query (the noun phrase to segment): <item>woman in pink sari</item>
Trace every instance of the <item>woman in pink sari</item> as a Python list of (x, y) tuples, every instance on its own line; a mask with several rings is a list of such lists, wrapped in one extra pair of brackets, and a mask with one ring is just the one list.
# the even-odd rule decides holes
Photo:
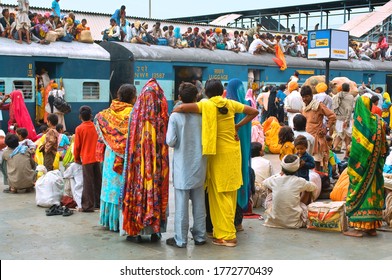
[[(26, 128), (28, 132), (27, 138), (33, 141), (37, 140), (37, 135), (29, 113), (25, 104), (23, 94), (21, 90), (16, 90), (7, 95), (5, 95), (3, 99), (0, 103), (0, 110), (9, 110), (8, 131), (15, 134), (16, 128)], [(4, 103), (8, 98), (12, 99), (10, 103), (4, 105)]]

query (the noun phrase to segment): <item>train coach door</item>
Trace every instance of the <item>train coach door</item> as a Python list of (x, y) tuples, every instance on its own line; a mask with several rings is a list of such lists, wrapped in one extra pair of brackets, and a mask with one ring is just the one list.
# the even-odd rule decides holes
[(392, 94), (392, 74), (387, 74), (386, 77), (386, 91), (391, 94)]
[(50, 80), (54, 80), (56, 83), (60, 83), (60, 79), (62, 74), (60, 70), (61, 64), (57, 62), (37, 61), (35, 64), (35, 74), (37, 74), (35, 82), (35, 86), (34, 86), (32, 91), (35, 98), (35, 123), (38, 125), (44, 123), (45, 108), (46, 102), (45, 97), (46, 99), (47, 92), (46, 94), (47, 89), (46, 88)]
[(186, 82), (195, 83), (196, 80), (203, 82), (202, 80), (203, 68), (201, 67), (191, 67), (175, 66), (174, 68), (175, 72), (174, 91), (174, 101), (177, 101), (179, 92), (178, 91), (179, 87), (182, 82)]

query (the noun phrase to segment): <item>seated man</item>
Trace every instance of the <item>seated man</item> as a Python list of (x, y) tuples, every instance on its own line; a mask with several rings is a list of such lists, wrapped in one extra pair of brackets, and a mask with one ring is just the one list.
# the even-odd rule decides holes
[(120, 41), (120, 27), (116, 24), (116, 20), (112, 18), (111, 20), (110, 18), (110, 27), (101, 33), (103, 36), (103, 41)]
[(17, 135), (13, 134), (8, 134), (5, 139), (5, 143), (7, 146), (3, 153), (3, 159), (6, 163), (7, 175), (9, 187), (2, 192), (9, 193), (15, 193), (19, 190), (25, 189), (27, 193), (33, 189), (36, 177), (35, 164), (32, 158), (32, 155), (27, 146), (23, 145), (19, 145), (19, 139)]
[(272, 176), (263, 181), (264, 186), (271, 190), (272, 190), (272, 200), (266, 202), (266, 212), (267, 218), (264, 225), (268, 227), (289, 228), (298, 228), (306, 226), (307, 218), (307, 207), (301, 200), (301, 193), (306, 192), (312, 192), (317, 188), (314, 184), (296, 176), (295, 175), (300, 165), (300, 158), (296, 155), (286, 155), (281, 162), (282, 172)]
[(0, 36), (3, 37), (10, 38), (11, 40), (11, 26), (14, 21), (14, 19), (10, 16), (9, 9), (3, 9), (2, 12), (3, 17), (0, 18), (0, 31), (1, 29)]
[(134, 43), (145, 44), (149, 46), (150, 46), (150, 43), (147, 42), (142, 39), (143, 37), (144, 32), (141, 25), (140, 21), (136, 21), (133, 25), (133, 26), (130, 33), (131, 35), (129, 38), (131, 43)]

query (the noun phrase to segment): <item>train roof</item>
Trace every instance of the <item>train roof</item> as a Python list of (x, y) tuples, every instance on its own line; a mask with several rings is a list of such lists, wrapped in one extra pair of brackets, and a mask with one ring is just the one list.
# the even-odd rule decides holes
[[(177, 49), (167, 46), (158, 46), (154, 45), (150, 46), (145, 45), (120, 42), (111, 42), (122, 46), (131, 52), (136, 61), (156, 61), (179, 62), (222, 64), (244, 65), (253, 66), (265, 66), (278, 67), (273, 60), (274, 55), (267, 53), (260, 55), (254, 55), (247, 53), (237, 53), (226, 50), (217, 50), (211, 51), (207, 49), (187, 48), (181, 49)], [(331, 69), (372, 71), (392, 71), (392, 62), (388, 61), (383, 62), (376, 60), (367, 61), (361, 60), (354, 60), (350, 61), (343, 60), (339, 61), (333, 61), (329, 64)], [(316, 60), (310, 60), (303, 58), (293, 57), (286, 55), (286, 62), (288, 67), (293, 68), (311, 68), (320, 69), (325, 68), (325, 62)]]
[(11, 56), (26, 56), (49, 57), (63, 57), (77, 59), (86, 59), (97, 60), (110, 61), (110, 54), (96, 43), (90, 44), (77, 42), (75, 41), (70, 43), (57, 41), (49, 44), (50, 45), (43, 45), (33, 42), (29, 45), (24, 42), (23, 44), (19, 44), (12, 40), (5, 38), (0, 38), (0, 55)]

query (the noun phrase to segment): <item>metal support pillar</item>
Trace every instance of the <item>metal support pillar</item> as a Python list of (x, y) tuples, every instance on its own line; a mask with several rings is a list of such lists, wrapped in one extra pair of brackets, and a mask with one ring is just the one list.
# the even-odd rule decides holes
[(280, 32), (281, 31), (280, 28), (281, 25), (280, 20), (280, 11), (278, 11), (278, 31)]
[(301, 34), (301, 11), (299, 8), (299, 13), (298, 28), (298, 34)]
[(320, 12), (321, 10), (320, 23), (320, 29), (323, 29), (323, 10), (321, 6), (320, 10), (321, 8)]

